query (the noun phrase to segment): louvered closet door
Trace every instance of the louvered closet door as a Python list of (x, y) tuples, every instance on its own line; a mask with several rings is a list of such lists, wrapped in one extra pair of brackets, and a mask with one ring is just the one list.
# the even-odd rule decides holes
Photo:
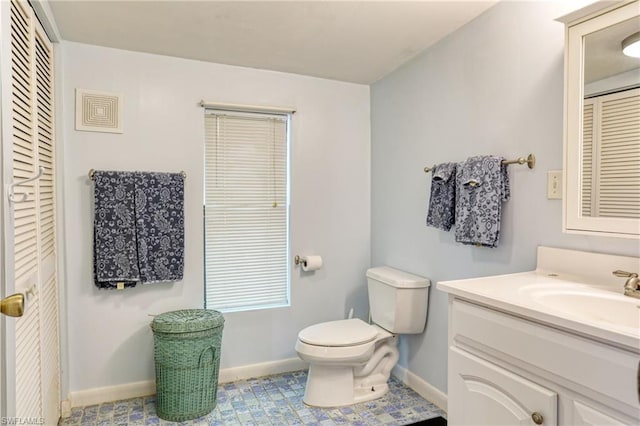
[[(40, 331), (39, 310), (39, 298), (36, 289), (38, 275), (36, 200), (32, 194), (25, 202), (13, 204), (14, 216), (14, 257), (15, 267), (14, 278), (16, 291), (24, 293), (32, 289), (27, 298), (27, 304), (24, 316), (16, 321), (16, 415), (28, 417), (41, 415), (41, 377), (39, 339)], [(13, 140), (13, 182), (27, 179), (35, 173), (35, 97), (33, 45), (33, 23), (29, 6), (24, 3), (11, 1), (12, 68)], [(35, 185), (31, 184), (17, 189), (34, 194)]]
[(55, 220), (55, 178), (53, 99), (53, 47), (40, 24), (36, 20), (35, 37), (36, 92), (37, 142), (37, 165), (44, 167), (44, 173), (38, 181), (38, 235), (40, 322), (41, 379), (42, 413), (46, 420), (57, 421), (60, 413), (60, 383), (58, 293)]
[(17, 320), (15, 336), (16, 416), (24, 418), (44, 418), (45, 424), (56, 424), (59, 417), (59, 364), (58, 299), (56, 264), (55, 225), (55, 209), (53, 89), (53, 52), (52, 45), (26, 2), (11, 0), (11, 36), (12, 82), (13, 182), (32, 177), (41, 165), (46, 169), (42, 178), (26, 186), (19, 187), (19, 191), (26, 191), (30, 194), (26, 201), (13, 204), (14, 236), (15, 290), (27, 294), (25, 315)]
[(640, 88), (623, 91), (584, 100), (582, 151), (582, 216), (619, 218), (640, 218), (640, 145)]
[(592, 176), (595, 170), (593, 166), (594, 156), (593, 144), (594, 124), (594, 110), (595, 106), (592, 99), (585, 99), (583, 109), (583, 128), (582, 151), (582, 170), (581, 174), (582, 180), (581, 196), (582, 212), (582, 216), (591, 216), (595, 209), (594, 203), (597, 197), (592, 197), (596, 192), (594, 185), (597, 180)]
[(640, 89), (634, 89), (601, 97), (600, 136), (600, 164), (598, 188), (599, 198), (598, 206), (599, 216), (629, 218), (640, 218), (640, 169), (638, 165), (640, 161)]

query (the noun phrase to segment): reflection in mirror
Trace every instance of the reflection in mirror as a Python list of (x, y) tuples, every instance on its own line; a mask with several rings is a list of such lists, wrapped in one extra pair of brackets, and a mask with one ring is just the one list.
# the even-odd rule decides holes
[(640, 218), (640, 58), (625, 56), (622, 51), (622, 42), (640, 31), (640, 17), (635, 17), (584, 36), (584, 92), (581, 155), (581, 212), (583, 217)]

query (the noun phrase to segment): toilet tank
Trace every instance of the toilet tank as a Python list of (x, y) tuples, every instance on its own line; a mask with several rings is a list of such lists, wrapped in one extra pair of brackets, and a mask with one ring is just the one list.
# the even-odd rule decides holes
[(371, 318), (374, 323), (395, 334), (415, 334), (424, 332), (427, 314), (429, 279), (415, 275), (386, 266), (370, 268), (367, 272), (368, 290)]

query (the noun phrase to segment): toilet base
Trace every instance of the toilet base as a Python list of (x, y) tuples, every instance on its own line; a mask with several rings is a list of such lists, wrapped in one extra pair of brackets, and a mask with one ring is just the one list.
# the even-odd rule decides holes
[(353, 367), (349, 366), (328, 366), (320, 364), (310, 364), (309, 369), (303, 402), (308, 405), (318, 407), (334, 407), (347, 405), (351, 404), (354, 398), (353, 371)]
[(351, 405), (357, 403), (376, 399), (381, 397), (388, 392), (389, 388), (387, 382), (381, 374), (379, 383), (373, 384), (358, 384), (357, 377), (354, 384), (353, 366), (337, 366), (333, 365), (327, 366), (320, 364), (311, 364), (309, 368), (308, 376), (303, 401), (306, 405), (317, 407), (337, 407)]
[(365, 388), (359, 388), (355, 390), (354, 399), (354, 403), (358, 403), (372, 400), (380, 398), (384, 395), (389, 391), (389, 387), (387, 383), (383, 383)]

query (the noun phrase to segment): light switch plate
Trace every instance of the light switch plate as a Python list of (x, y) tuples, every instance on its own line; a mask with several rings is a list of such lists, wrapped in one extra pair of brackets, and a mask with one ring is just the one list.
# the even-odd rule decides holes
[(562, 170), (556, 170), (554, 171), (548, 171), (547, 182), (547, 199), (562, 199)]

